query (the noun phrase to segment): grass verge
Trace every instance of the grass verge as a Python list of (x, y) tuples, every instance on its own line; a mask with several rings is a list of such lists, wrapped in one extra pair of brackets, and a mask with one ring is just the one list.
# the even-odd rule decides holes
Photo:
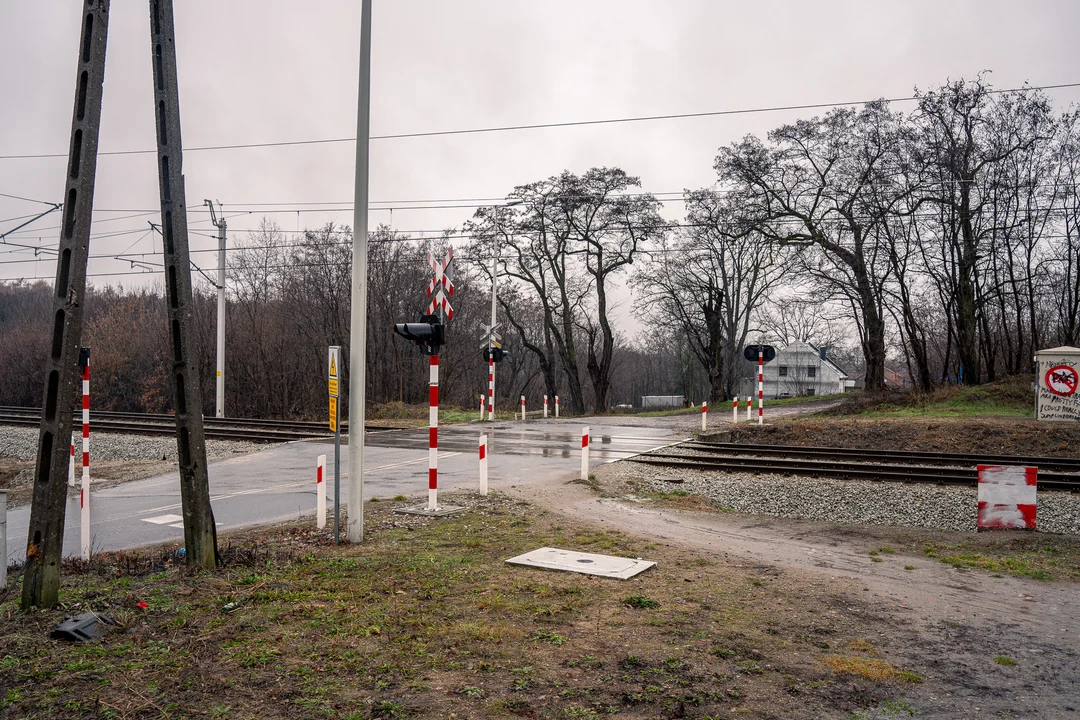
[[(63, 573), (61, 597), (67, 612), (91, 610), (111, 616), (120, 624), (97, 643), (65, 644), (47, 639), (62, 611), (20, 611), (13, 592), (0, 605), (0, 716), (46, 718), (317, 718), (490, 717), (595, 718), (620, 713), (635, 717), (812, 717), (853, 711), (886, 694), (903, 692), (903, 676), (837, 676), (825, 660), (839, 648), (860, 650), (856, 638), (882, 635), (886, 621), (872, 618), (832, 583), (813, 584), (665, 546), (644, 544), (623, 534), (564, 527), (553, 517), (520, 502), (494, 495), (454, 498), (472, 508), (467, 513), (437, 520), (391, 514), (391, 502), (370, 505), (365, 544), (333, 547), (326, 533), (295, 526), (233, 538), (225, 555), (229, 563), (214, 573), (190, 573), (176, 566), (170, 551), (98, 557), (90, 567), (73, 564)], [(544, 545), (658, 560), (658, 566), (624, 582), (505, 565), (504, 558)]]

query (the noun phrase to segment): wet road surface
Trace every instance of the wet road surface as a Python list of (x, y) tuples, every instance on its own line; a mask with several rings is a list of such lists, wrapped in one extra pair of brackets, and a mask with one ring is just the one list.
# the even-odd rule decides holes
[[(498, 490), (544, 480), (573, 477), (580, 469), (580, 429), (588, 424), (591, 430), (590, 465), (601, 465), (680, 440), (686, 436), (664, 426), (620, 425), (616, 417), (476, 423), (440, 427), (439, 440), (439, 489), (475, 489), (478, 485), (478, 442), (481, 432), (488, 435), (489, 487)], [(210, 464), (211, 499), (220, 531), (289, 520), (314, 514), (316, 489), (315, 479), (317, 456), (327, 454), (328, 506), (332, 515), (334, 489), (333, 440), (285, 443), (251, 454)], [(183, 543), (179, 477), (176, 472), (94, 492), (91, 498), (93, 551), (117, 550), (168, 542)], [(428, 430), (423, 428), (415, 430), (369, 433), (365, 445), (365, 498), (389, 499), (401, 494), (426, 502), (428, 469)], [(24, 557), (30, 507), (24, 506), (8, 512), (8, 560)], [(64, 555), (79, 554), (79, 505), (76, 497), (67, 504)], [(347, 495), (347, 451), (342, 448), (342, 507)]]

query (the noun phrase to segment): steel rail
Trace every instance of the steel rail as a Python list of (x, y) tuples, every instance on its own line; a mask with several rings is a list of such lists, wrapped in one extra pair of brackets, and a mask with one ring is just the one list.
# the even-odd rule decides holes
[[(927, 467), (915, 465), (812, 460), (803, 459), (759, 458), (731, 456), (717, 459), (673, 453), (658, 453), (641, 454), (629, 461), (661, 466), (720, 471), (739, 471), (759, 473), (807, 475), (896, 482), (965, 485), (977, 485), (977, 471), (974, 467), (958, 468)], [(1080, 491), (1080, 474), (1040, 471), (1038, 480), (1040, 488)]]
[[(271, 430), (280, 430), (284, 432), (305, 433), (307, 437), (329, 435), (327, 422), (316, 421), (298, 421), (244, 418), (227, 418), (205, 417), (204, 421), (207, 428), (227, 429), (236, 427), (241, 428), (265, 428)], [(91, 410), (91, 421), (97, 420), (97, 425), (104, 421), (128, 421), (136, 423), (173, 423), (173, 416), (169, 414), (153, 414), (126, 412)], [(35, 408), (11, 407), (0, 407), (0, 424), (26, 424), (16, 421), (28, 417), (37, 421), (40, 417), (40, 410)], [(365, 428), (369, 431), (383, 431), (404, 429), (400, 426), (378, 425), (367, 424)]]
[(876, 449), (859, 449), (812, 446), (784, 446), (731, 443), (704, 443), (691, 441), (684, 444), (681, 448), (717, 455), (737, 454), (811, 458), (824, 458), (838, 460), (862, 460), (895, 462), (928, 465), (953, 465), (958, 466), (986, 464), (1022, 465), (1050, 469), (1070, 469), (1080, 473), (1080, 458), (1063, 458), (1038, 456), (989, 455), (970, 453), (951, 453), (924, 451), (899, 451)]

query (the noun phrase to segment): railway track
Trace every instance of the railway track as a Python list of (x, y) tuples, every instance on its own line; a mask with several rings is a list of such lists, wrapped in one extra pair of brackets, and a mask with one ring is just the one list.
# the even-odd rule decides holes
[(633, 461), (647, 464), (691, 469), (808, 475), (896, 482), (977, 485), (977, 464), (1023, 465), (1039, 467), (1039, 488), (1080, 491), (1080, 459), (997, 455), (982, 456), (963, 454), (833, 448), (701, 443), (690, 441), (674, 446), (636, 456)]
[[(324, 437), (331, 434), (326, 423), (309, 421), (292, 421), (257, 419), (204, 417), (204, 425), (207, 438), (241, 440), (260, 442), (291, 441)], [(90, 416), (92, 430), (96, 432), (114, 432), (147, 435), (175, 435), (174, 416), (165, 414), (148, 414), (91, 410)], [(40, 410), (36, 408), (0, 407), (0, 425), (38, 426), (40, 422)], [(366, 425), (366, 431), (386, 431), (401, 429), (393, 426)], [(342, 423), (343, 435), (347, 430), (347, 423)]]

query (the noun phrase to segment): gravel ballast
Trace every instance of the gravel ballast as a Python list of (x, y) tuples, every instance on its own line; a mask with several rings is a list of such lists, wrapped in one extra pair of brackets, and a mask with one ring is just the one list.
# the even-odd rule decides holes
[[(972, 531), (976, 529), (977, 491), (974, 487), (928, 485), (728, 472), (703, 471), (660, 467), (628, 462), (624, 464), (625, 480), (633, 483), (642, 492), (664, 492), (681, 491), (706, 498), (721, 509), (748, 514), (760, 514), (817, 521), (907, 526), (947, 530)], [(1080, 535), (1080, 496), (1061, 491), (1043, 491), (1038, 494), (1038, 531), (1043, 532)]]
[[(91, 463), (98, 461), (177, 461), (177, 440), (170, 436), (150, 436), (107, 433), (94, 433), (91, 427), (90, 447)], [(31, 427), (0, 426), (0, 456), (23, 461), (33, 461), (36, 455), (39, 430)], [(208, 458), (221, 459), (266, 448), (270, 444), (239, 441), (210, 439), (206, 441)], [(76, 443), (76, 451), (80, 452), (81, 436), (78, 431), (72, 436)]]

